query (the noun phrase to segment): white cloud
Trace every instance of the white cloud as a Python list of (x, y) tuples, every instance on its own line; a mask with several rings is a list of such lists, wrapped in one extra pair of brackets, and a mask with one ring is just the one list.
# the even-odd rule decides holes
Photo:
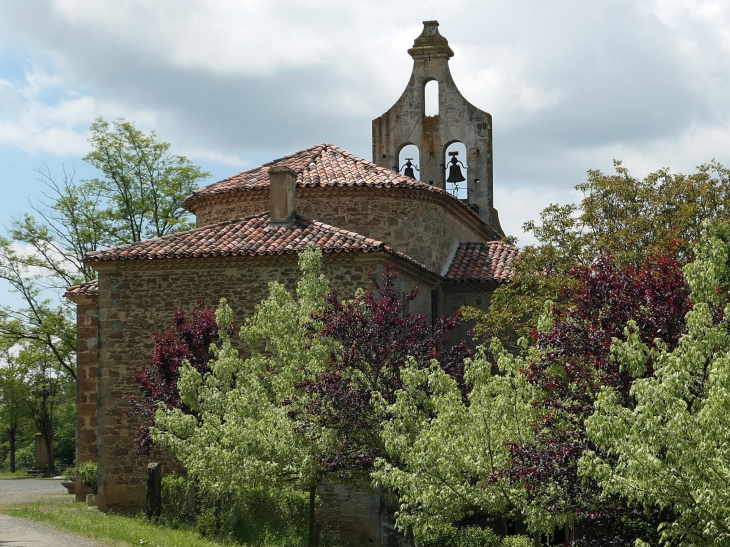
[[(90, 121), (103, 113), (113, 116), (123, 114), (126, 110), (118, 105), (103, 103), (93, 97), (64, 88), (61, 78), (49, 74), (36, 65), (30, 65), (23, 81), (18, 83), (0, 79), (0, 138), (0, 144), (10, 145), (31, 153), (48, 153), (56, 155), (84, 155), (88, 150), (88, 128)], [(153, 124), (155, 118), (151, 113), (137, 112), (136, 120)]]
[(520, 247), (537, 243), (532, 235), (523, 231), (523, 226), (527, 221), (534, 220), (539, 224), (540, 212), (550, 204), (562, 204), (579, 203), (582, 197), (578, 192), (572, 189), (566, 190), (531, 188), (512, 188), (497, 184), (494, 189), (494, 204), (499, 213), (501, 227), (506, 235), (516, 236)]

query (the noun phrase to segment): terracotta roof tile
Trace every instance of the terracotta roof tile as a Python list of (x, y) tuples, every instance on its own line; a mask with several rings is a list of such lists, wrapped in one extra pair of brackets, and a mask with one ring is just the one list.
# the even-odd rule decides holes
[(275, 166), (287, 166), (297, 173), (296, 186), (301, 187), (346, 187), (414, 188), (446, 195), (459, 202), (475, 216), (479, 218), (469, 207), (446, 191), (437, 187), (417, 180), (353, 155), (331, 144), (321, 144), (265, 164), (261, 166), (235, 175), (197, 190), (183, 202), (183, 207), (191, 208), (196, 200), (208, 196), (226, 193), (268, 188), (269, 184), (268, 168)]
[(86, 296), (96, 296), (98, 293), (98, 280), (92, 280), (90, 281), (73, 286), (67, 288), (64, 294), (65, 297)]
[(508, 281), (512, 275), (514, 261), (520, 252), (518, 248), (511, 245), (507, 245), (497, 241), (482, 243), (460, 243), (453, 260), (445, 277), (445, 281), (458, 283), (473, 282), (483, 283)]
[(318, 221), (297, 218), (290, 225), (269, 225), (269, 212), (253, 216), (198, 228), (157, 238), (88, 253), (85, 258), (86, 263), (125, 260), (238, 256), (251, 255), (275, 255), (299, 253), (311, 245), (326, 252), (370, 252), (383, 251), (406, 260), (428, 271), (426, 267), (404, 254), (396, 251), (384, 243), (353, 232), (337, 228)]

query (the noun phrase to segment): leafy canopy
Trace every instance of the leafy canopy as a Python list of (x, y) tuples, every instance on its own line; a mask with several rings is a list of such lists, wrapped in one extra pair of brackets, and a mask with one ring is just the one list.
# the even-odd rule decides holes
[[(684, 268), (686, 281), (690, 288), (693, 307), (686, 317), (687, 330), (674, 346), (657, 341), (650, 345), (641, 337), (636, 322), (628, 322), (625, 341), (615, 340), (613, 350), (615, 360), (620, 367), (636, 378), (629, 392), (634, 404), (627, 404), (617, 389), (606, 389), (599, 395), (595, 412), (586, 422), (587, 434), (604, 453), (587, 451), (581, 462), (582, 472), (600, 483), (605, 492), (619, 495), (638, 504), (660, 506), (666, 518), (660, 528), (664, 544), (685, 546), (704, 545), (726, 545), (730, 539), (730, 489), (726, 478), (730, 475), (730, 412), (730, 333), (728, 295), (730, 275), (730, 230), (726, 224), (705, 222), (694, 262)], [(653, 373), (644, 378), (638, 377), (653, 368)]]
[(636, 178), (619, 162), (615, 162), (615, 174), (605, 174), (597, 170), (588, 171), (588, 181), (575, 187), (584, 195), (580, 205), (550, 205), (541, 212), (540, 224), (532, 221), (525, 224), (525, 231), (533, 234), (538, 244), (524, 248), (514, 267), (514, 275), (510, 283), (496, 289), (491, 300), (489, 314), (469, 307), (464, 312), (465, 318), (476, 320), (474, 332), (477, 339), (488, 342), (496, 335), (511, 351), (521, 351), (516, 340), (533, 332), (546, 301), (550, 301), (559, 306), (569, 303), (562, 289), (575, 283), (569, 274), (575, 266), (588, 266), (600, 255), (613, 255), (618, 263), (628, 262), (638, 266), (647, 257), (672, 247), (682, 263), (692, 260), (692, 248), (699, 240), (702, 219), (712, 218), (725, 222), (730, 221), (730, 171), (715, 161), (698, 167), (696, 174), (671, 174), (667, 169), (659, 170), (642, 179)]
[(232, 323), (232, 311), (223, 298), (216, 313), (221, 347), (212, 346), (216, 359), (209, 362), (209, 372), (202, 372), (187, 364), (181, 369), (178, 384), (181, 401), (193, 412), (188, 412), (161, 403), (155, 415), (156, 425), (152, 430), (155, 443), (171, 449), (203, 488), (221, 495), (234, 495), (239, 484), (268, 488), (310, 488), (321, 480), (322, 471), (316, 456), (324, 451), (333, 438), (325, 431), (315, 437), (295, 434), (285, 406), (280, 404), (294, 392), (296, 384), (304, 380), (305, 371), (320, 370), (327, 359), (331, 349), (322, 342), (307, 336), (313, 313), (323, 305), (328, 283), (320, 273), (321, 251), (308, 250), (300, 255), (301, 278), (294, 298), (281, 283), (269, 283), (270, 296), (258, 305), (255, 314), (245, 322), (239, 335), (252, 355), (243, 360), (232, 344), (228, 331)]

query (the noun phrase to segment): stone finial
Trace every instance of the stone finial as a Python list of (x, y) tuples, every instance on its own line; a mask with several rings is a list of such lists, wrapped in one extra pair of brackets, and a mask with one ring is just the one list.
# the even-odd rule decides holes
[(450, 58), (454, 56), (453, 50), (449, 47), (447, 39), (440, 35), (438, 28), (439, 24), (438, 21), (423, 21), (424, 28), (420, 36), (415, 39), (413, 47), (407, 51), (414, 59), (440, 57), (445, 57)]
[(290, 168), (285, 166), (275, 166), (270, 168), (268, 172), (270, 181), (270, 223), (277, 225), (288, 224), (292, 220), (296, 213), (296, 194), (295, 189), (297, 173)]

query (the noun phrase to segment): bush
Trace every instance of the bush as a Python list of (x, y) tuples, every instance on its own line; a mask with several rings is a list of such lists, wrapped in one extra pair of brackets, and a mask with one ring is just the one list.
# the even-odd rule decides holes
[(162, 477), (162, 519), (174, 525), (186, 522), (191, 523), (195, 523), (195, 490), (193, 482), (188, 480), (183, 477), (175, 475), (166, 475)]
[(98, 486), (97, 483), (97, 464), (93, 462), (88, 461), (78, 466), (78, 472), (82, 479), (83, 484), (92, 490), (93, 494), (96, 495)]
[(212, 496), (198, 495), (198, 503), (200, 513), (197, 519), (197, 528), (202, 535), (215, 535), (228, 538), (244, 544), (257, 545), (271, 543), (281, 547), (298, 547), (306, 543), (308, 507), (308, 495), (302, 492), (276, 491), (241, 487), (234, 498), (216, 499)]
[[(35, 445), (33, 443), (16, 450), (15, 456), (16, 460), (16, 467), (19, 469), (32, 468), (35, 462)], [(8, 453), (6, 467), (10, 467), (10, 457)]]
[(260, 545), (274, 544), (278, 547), (299, 547), (307, 542), (308, 493), (255, 489), (242, 486), (234, 496), (223, 496), (199, 491), (194, 482), (178, 475), (165, 475), (162, 479), (162, 519), (172, 525), (192, 524), (203, 537), (220, 537), (243, 544)]
[(484, 529), (472, 526), (459, 528), (450, 527), (439, 531), (433, 535), (426, 538), (418, 538), (416, 543), (418, 547), (501, 547), (503, 544), (501, 538), (498, 536), (489, 528)]
[(511, 536), (505, 537), (502, 541), (502, 547), (533, 547), (533, 540), (526, 536)]
[(62, 475), (66, 481), (75, 481), (76, 479), (76, 475), (77, 471), (75, 467), (67, 467), (60, 473), (61, 477)]

